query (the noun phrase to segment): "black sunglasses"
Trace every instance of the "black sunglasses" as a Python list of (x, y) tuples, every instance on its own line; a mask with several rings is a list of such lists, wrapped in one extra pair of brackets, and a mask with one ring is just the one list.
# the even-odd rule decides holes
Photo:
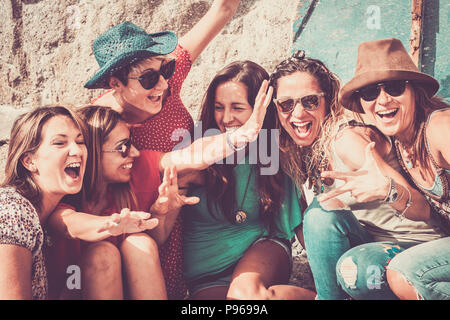
[(123, 158), (129, 157), (127, 156), (129, 155), (131, 148), (131, 141), (129, 138), (125, 143), (121, 145), (120, 149), (110, 150), (104, 150), (101, 152), (109, 152), (107, 153), (114, 152), (119, 152)]
[(379, 95), (381, 91), (380, 87), (383, 87), (385, 92), (391, 96), (396, 97), (401, 95), (405, 92), (406, 84), (410, 81), (404, 80), (391, 80), (369, 85), (362, 88), (356, 91), (355, 91), (363, 100), (368, 101), (372, 101), (376, 99)]
[(161, 74), (166, 81), (171, 78), (174, 73), (176, 65), (176, 59), (171, 60), (162, 64), (159, 70), (150, 70), (146, 72), (139, 77), (127, 77), (130, 79), (138, 80), (143, 88), (147, 90), (154, 88), (158, 82)]
[(273, 99), (274, 103), (279, 107), (282, 113), (288, 113), (293, 111), (296, 105), (296, 104), (300, 102), (304, 109), (310, 111), (314, 110), (318, 108), (320, 104), (320, 98), (324, 96), (324, 93), (320, 93), (316, 94), (307, 95), (299, 98), (289, 98)]

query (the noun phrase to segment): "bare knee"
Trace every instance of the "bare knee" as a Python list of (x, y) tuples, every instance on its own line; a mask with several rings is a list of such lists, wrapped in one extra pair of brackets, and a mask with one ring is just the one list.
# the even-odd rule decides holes
[(387, 280), (390, 288), (394, 293), (397, 297), (403, 300), (418, 300), (422, 298), (417, 291), (407, 279), (399, 272), (388, 268), (386, 274)]
[(121, 245), (121, 251), (124, 252), (137, 249), (145, 253), (153, 255), (158, 257), (158, 246), (155, 240), (151, 237), (145, 233), (136, 233), (128, 236), (124, 240)]
[(119, 251), (114, 245), (109, 242), (105, 241), (99, 241), (88, 246), (83, 256), (83, 265), (84, 273), (90, 273), (103, 274), (103, 275), (111, 273), (121, 269), (121, 256)]
[(358, 270), (357, 266), (354, 262), (351, 256), (349, 256), (342, 260), (341, 264), (339, 265), (339, 269), (338, 269), (344, 283), (347, 288), (355, 289), (356, 287), (357, 274)]
[(274, 294), (273, 289), (266, 288), (263, 284), (245, 285), (243, 283), (239, 284), (234, 284), (232, 283), (227, 293), (227, 299), (230, 300), (269, 300), (273, 298)]

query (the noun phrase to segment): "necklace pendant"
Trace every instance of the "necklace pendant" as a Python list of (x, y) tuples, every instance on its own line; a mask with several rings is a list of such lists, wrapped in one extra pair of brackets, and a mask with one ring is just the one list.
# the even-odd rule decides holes
[(247, 218), (247, 214), (243, 211), (241, 210), (237, 210), (239, 211), (236, 211), (235, 219), (238, 224), (244, 223), (245, 222)]
[(408, 159), (406, 160), (405, 160), (407, 168), (410, 169), (414, 168), (413, 167), (412, 162)]
[(413, 165), (410, 154), (409, 153), (403, 145), (402, 146), (403, 150), (402, 153), (406, 166), (408, 169), (412, 169), (413, 167)]

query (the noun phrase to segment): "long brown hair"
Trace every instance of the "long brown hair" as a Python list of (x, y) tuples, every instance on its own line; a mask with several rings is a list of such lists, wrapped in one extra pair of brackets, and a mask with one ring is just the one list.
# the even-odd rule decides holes
[[(418, 158), (415, 159), (419, 161), (421, 167), (432, 176), (433, 174), (426, 144), (425, 133), (424, 126), (429, 116), (433, 111), (450, 107), (450, 105), (440, 98), (436, 96), (431, 97), (426, 89), (420, 82), (409, 81), (410, 84), (414, 93), (415, 104), (413, 125), (414, 139), (412, 143), (413, 154)], [(354, 110), (363, 110), (361, 105), (359, 96), (357, 94), (353, 94), (349, 101), (349, 105), (358, 109), (351, 109)], [(359, 113), (354, 113), (355, 117), (364, 123), (363, 119)]]
[(328, 69), (324, 63), (317, 59), (306, 57), (304, 51), (296, 51), (290, 58), (286, 59), (277, 65), (270, 77), (270, 84), (274, 89), (273, 97), (277, 97), (278, 80), (284, 77), (297, 72), (306, 72), (315, 78), (318, 82), (321, 89), (325, 94), (326, 108), (326, 114), (324, 122), (321, 125), (321, 129), (315, 141), (310, 147), (304, 148), (300, 147), (296, 144), (285, 130), (276, 115), (276, 126), (280, 131), (280, 139), (281, 165), (283, 169), (295, 182), (298, 188), (309, 178), (306, 172), (316, 172), (326, 159), (323, 153), (327, 148), (330, 142), (328, 138), (331, 138), (331, 132), (340, 118), (342, 117), (344, 112), (338, 101), (338, 96), (340, 88), (340, 83), (338, 77)]
[[(100, 194), (99, 186), (103, 184), (102, 147), (112, 130), (121, 122), (125, 123), (120, 114), (108, 107), (90, 105), (77, 110), (77, 112), (86, 124), (89, 137), (89, 143), (87, 144), (88, 156), (82, 191), (82, 202), (89, 204), (99, 202)], [(129, 183), (110, 183), (108, 187), (117, 210), (124, 208), (136, 209), (137, 205), (136, 198), (130, 187)]]
[[(245, 85), (247, 89), (248, 103), (253, 107), (258, 92), (263, 80), (268, 79), (269, 75), (262, 67), (255, 63), (250, 61), (237, 61), (228, 65), (218, 72), (209, 85), (203, 99), (202, 104), (200, 118), (203, 133), (207, 130), (213, 128), (219, 129), (214, 117), (215, 98), (217, 87), (221, 84), (230, 81), (236, 81)], [(210, 212), (213, 212), (212, 207), (212, 201), (216, 202), (222, 213), (229, 221), (234, 222), (235, 216), (234, 212), (236, 203), (235, 198), (236, 182), (233, 173), (233, 166), (224, 164), (215, 164), (206, 170), (206, 187), (208, 191), (207, 199)], [(284, 177), (279, 170), (275, 175), (258, 175), (258, 187), (260, 207), (260, 217), (266, 224), (270, 225), (270, 221), (279, 212), (284, 195), (283, 190)], [(262, 128), (265, 129), (273, 129), (275, 126), (274, 120), (276, 116), (274, 109), (269, 107)], [(267, 145), (269, 155), (272, 151), (270, 148), (271, 144), (270, 135), (267, 136), (269, 141)], [(263, 166), (258, 160), (257, 165), (259, 169)], [(258, 138), (258, 145), (261, 145)]]
[(67, 107), (50, 105), (36, 108), (29, 112), (20, 115), (14, 122), (11, 130), (8, 153), (5, 170), (5, 178), (0, 187), (12, 186), (15, 190), (26, 198), (39, 210), (42, 203), (42, 196), (40, 187), (34, 180), (30, 171), (23, 166), (22, 161), (27, 154), (34, 154), (38, 149), (42, 141), (42, 130), (44, 125), (51, 119), (56, 116), (66, 116), (72, 120), (77, 128), (80, 130), (85, 140), (87, 139), (87, 133), (84, 125), (79, 116)]

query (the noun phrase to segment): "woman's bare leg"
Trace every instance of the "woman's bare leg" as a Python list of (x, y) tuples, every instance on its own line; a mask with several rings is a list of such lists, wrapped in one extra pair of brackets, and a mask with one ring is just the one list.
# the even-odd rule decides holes
[(90, 244), (83, 255), (82, 260), (81, 275), (82, 273), (82, 295), (83, 299), (112, 300), (123, 299), (122, 273), (121, 270), (121, 258), (119, 250), (112, 244), (106, 241), (100, 241)]
[(165, 283), (161, 267), (157, 245), (154, 239), (144, 233), (137, 233), (128, 236), (121, 245), (121, 250), (123, 262), (124, 272), (126, 279), (129, 297), (131, 299), (162, 300), (167, 298)]
[(406, 280), (402, 274), (396, 271), (391, 269), (387, 269), (386, 274), (387, 280), (391, 289), (398, 298), (402, 300), (418, 300), (418, 295), (414, 287)]
[(290, 285), (281, 285), (288, 282), (290, 271), (290, 264), (289, 257), (283, 248), (278, 244), (270, 240), (265, 240), (257, 243), (250, 247), (238, 263), (233, 274), (229, 290), (227, 294), (227, 299), (255, 299), (259, 300), (278, 299), (315, 299), (315, 293), (309, 290)]

